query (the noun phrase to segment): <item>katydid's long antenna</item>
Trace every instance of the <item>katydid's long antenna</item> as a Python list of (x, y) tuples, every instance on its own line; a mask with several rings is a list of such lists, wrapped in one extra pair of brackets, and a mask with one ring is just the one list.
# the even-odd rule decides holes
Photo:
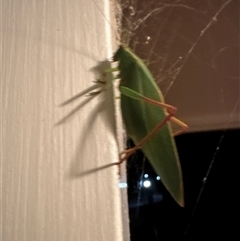
[(100, 8), (94, 0), (92, 0), (92, 1), (98, 9), (102, 15), (103, 17), (107, 22), (114, 33), (115, 33), (117, 41), (120, 43), (121, 43), (118, 32), (116, 32), (116, 29), (114, 29), (109, 21), (106, 17), (102, 10)]

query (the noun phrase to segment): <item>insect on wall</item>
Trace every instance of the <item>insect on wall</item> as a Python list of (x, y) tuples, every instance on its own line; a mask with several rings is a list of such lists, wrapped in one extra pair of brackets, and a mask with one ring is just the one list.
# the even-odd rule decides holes
[[(113, 60), (118, 62), (118, 67), (111, 69), (105, 71), (112, 72), (118, 71), (118, 77), (120, 81), (119, 89), (121, 94), (121, 108), (123, 119), (126, 129), (127, 136), (132, 139), (136, 146), (120, 153), (120, 163), (126, 160), (139, 149), (141, 148), (156, 172), (160, 176), (163, 183), (166, 188), (175, 200), (180, 206), (184, 206), (184, 193), (181, 167), (173, 135), (183, 133), (189, 127), (175, 117), (176, 107), (165, 103), (163, 96), (146, 64), (129, 48), (125, 45), (121, 44), (114, 55)], [(173, 122), (181, 126), (182, 130), (173, 133), (170, 122)]]
[[(238, 62), (239, 56), (238, 52), (239, 40), (238, 36), (239, 30), (238, 23), (239, 11), (235, 10), (239, 8), (239, 3), (229, 0), (220, 2), (216, 1), (211, 2), (206, 0), (199, 4), (195, 1), (181, 1), (177, 3), (170, 1), (152, 1), (146, 6), (141, 5), (144, 1), (124, 1), (123, 10), (123, 37), (130, 36), (127, 41), (134, 52), (144, 60), (162, 91), (167, 103), (171, 103), (179, 109), (177, 113), (190, 127), (193, 133), (176, 137), (178, 143), (185, 151), (181, 150), (180, 154), (183, 170), (183, 177), (186, 189), (185, 196), (187, 204), (182, 217), (176, 227), (180, 232), (189, 234), (188, 225), (193, 223), (192, 217), (195, 215), (196, 207), (200, 204), (203, 193), (213, 162), (218, 160), (219, 151), (226, 135), (226, 130), (233, 128), (239, 128), (238, 112), (239, 108), (239, 69)], [(141, 219), (140, 213), (148, 210), (145, 204), (165, 206), (158, 212), (166, 218), (170, 216), (171, 209), (167, 207), (165, 200), (171, 203), (170, 199), (151, 193), (149, 186), (144, 188), (143, 181), (152, 181), (152, 184), (156, 183), (157, 176), (153, 174), (147, 162), (137, 164), (137, 156), (132, 156), (128, 164), (129, 172), (134, 173), (134, 178), (129, 177), (131, 185), (138, 186), (138, 190), (131, 188), (130, 195), (135, 197), (135, 203), (130, 197), (130, 213), (136, 219)], [(171, 219), (171, 224), (180, 217), (175, 214), (175, 219)], [(181, 232), (179, 227), (181, 222), (186, 222), (183, 226)], [(155, 209), (148, 220), (153, 220)], [(165, 193), (160, 185), (161, 194)], [(138, 183), (134, 182), (133, 178), (138, 179)], [(217, 130), (213, 133), (205, 131)], [(141, 161), (145, 158), (140, 154)], [(164, 216), (164, 210), (169, 210)], [(167, 225), (161, 224), (168, 230)], [(191, 138), (193, 143), (186, 139)], [(197, 135), (201, 140), (197, 141)], [(133, 211), (134, 207), (138, 210)]]

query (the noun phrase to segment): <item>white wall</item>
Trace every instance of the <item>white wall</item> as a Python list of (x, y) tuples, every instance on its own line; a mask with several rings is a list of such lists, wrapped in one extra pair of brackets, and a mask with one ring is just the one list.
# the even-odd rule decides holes
[[(92, 1), (78, 0), (4, 0), (2, 6), (2, 59), (3, 63), (2, 86), (2, 109), (3, 113), (2, 134), (3, 145), (2, 150), (1, 180), (2, 184), (2, 232), (1, 240), (8, 241), (18, 241), (49, 240), (53, 241), (128, 240), (128, 214), (126, 200), (126, 190), (121, 194), (118, 186), (119, 178), (117, 166), (108, 165), (118, 160), (118, 143), (115, 132), (115, 120), (112, 93), (106, 93), (96, 97), (89, 101), (83, 96), (63, 107), (59, 107), (60, 104), (85, 90), (92, 85), (91, 81), (96, 77), (91, 70), (113, 53), (109, 24), (100, 11)], [(109, 0), (96, 1), (99, 7), (107, 18), (109, 14)]]

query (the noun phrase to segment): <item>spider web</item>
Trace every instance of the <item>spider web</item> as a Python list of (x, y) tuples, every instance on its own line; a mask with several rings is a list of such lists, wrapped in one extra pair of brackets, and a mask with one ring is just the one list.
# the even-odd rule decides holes
[[(201, 1), (179, 0), (144, 1), (132, 0), (122, 0), (121, 5), (121, 41), (132, 49), (148, 66), (165, 97), (167, 103), (172, 104), (178, 107), (177, 117), (189, 124), (191, 132), (199, 132), (217, 130), (223, 130), (219, 138), (212, 144), (215, 149), (202, 178), (202, 184), (190, 213), (184, 233), (186, 237), (196, 211), (212, 168), (228, 130), (234, 128), (239, 128), (240, 97), (239, 92), (239, 2), (231, 0), (217, 1), (205, 0)], [(145, 163), (135, 168), (135, 176), (143, 177)], [(138, 187), (137, 203), (140, 207), (142, 190)], [(155, 239), (158, 240), (157, 230), (155, 229)], [(131, 160), (134, 162), (135, 157)]]
[[(203, 132), (215, 130), (222, 130), (221, 134), (212, 144), (214, 150), (201, 177), (202, 183), (188, 216), (186, 224), (183, 228), (183, 234), (187, 235), (213, 166), (228, 130), (235, 128), (239, 129), (239, 114), (240, 110), (239, 89), (239, 1), (225, 0), (220, 1), (210, 0), (195, 1), (189, 0), (151, 0), (147, 1), (133, 0), (121, 0), (116, 5), (116, 15), (119, 28), (118, 33), (122, 43), (130, 47), (148, 66), (165, 97), (166, 102), (178, 108), (177, 117), (188, 124), (191, 132)], [(142, 161), (140, 165), (135, 164), (136, 159), (134, 155), (130, 161), (134, 165), (131, 176), (128, 180), (129, 188), (137, 197), (137, 206), (141, 206), (141, 198), (143, 191), (139, 186), (149, 163)], [(158, 230), (153, 222), (154, 240), (159, 240)], [(139, 208), (133, 217), (139, 218)], [(134, 181), (138, 176), (141, 180), (137, 183)], [(145, 159), (140, 152), (140, 160)], [(130, 185), (135, 187), (130, 189)]]

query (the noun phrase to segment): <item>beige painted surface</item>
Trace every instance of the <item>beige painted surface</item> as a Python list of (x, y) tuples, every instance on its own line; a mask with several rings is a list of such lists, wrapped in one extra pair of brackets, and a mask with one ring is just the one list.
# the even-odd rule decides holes
[(2, 189), (1, 240), (6, 241), (57, 241), (128, 240), (128, 221), (125, 191), (121, 194), (118, 185), (119, 179), (117, 167), (108, 165), (118, 160), (118, 143), (115, 132), (115, 120), (112, 93), (106, 93), (89, 100), (83, 96), (60, 108), (60, 104), (87, 89), (96, 76), (90, 69), (99, 65), (98, 61), (102, 61), (111, 56), (113, 51), (112, 47), (109, 23), (102, 16), (109, 18), (109, 11), (108, 1), (97, 1), (100, 11), (92, 1), (78, 0), (4, 0), (2, 6), (2, 53), (3, 69), (1, 82), (2, 86), (2, 109), (3, 113), (2, 134), (2, 164), (1, 185)]

